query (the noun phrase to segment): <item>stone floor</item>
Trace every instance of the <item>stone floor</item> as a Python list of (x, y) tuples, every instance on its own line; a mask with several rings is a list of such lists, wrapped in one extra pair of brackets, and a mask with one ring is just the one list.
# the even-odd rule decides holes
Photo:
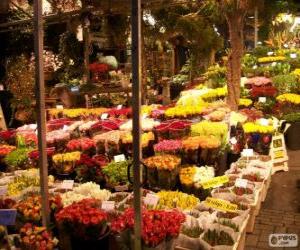
[(300, 249), (300, 245), (295, 248), (271, 248), (268, 244), (268, 238), (270, 233), (297, 233), (300, 241), (300, 151), (289, 151), (289, 172), (277, 172), (272, 177), (272, 182), (265, 201), (262, 206), (260, 213), (256, 219), (254, 232), (251, 234), (247, 234), (245, 250), (289, 249), (293, 250)]

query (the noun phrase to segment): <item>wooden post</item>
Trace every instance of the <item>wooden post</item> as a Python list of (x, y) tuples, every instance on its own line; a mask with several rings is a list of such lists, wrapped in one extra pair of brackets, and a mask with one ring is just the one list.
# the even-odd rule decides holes
[(142, 225), (141, 220), (142, 220), (141, 207), (141, 170), (140, 166), (141, 158), (141, 122), (140, 118), (141, 106), (141, 98), (142, 70), (142, 58), (141, 35), (141, 0), (132, 0), (132, 13), (131, 17), (132, 33), (132, 87), (133, 101), (132, 105), (133, 113), (133, 157), (134, 179), (134, 208), (135, 212), (134, 239), (134, 250), (141, 250), (141, 229)]
[(46, 119), (45, 100), (45, 96), (43, 56), (43, 28), (42, 5), (42, 0), (34, 0), (34, 38), (35, 60), (35, 79), (36, 89), (37, 111), (38, 138), (39, 159), (40, 179), (40, 184), (42, 200), (42, 218), (43, 226), (49, 227), (50, 223), (49, 203), (48, 180), (48, 168), (47, 164), (46, 141)]
[(90, 50), (90, 42), (89, 27), (84, 27), (83, 30), (84, 49), (84, 83), (89, 83), (90, 81), (90, 75), (89, 66), (90, 62), (89, 58)]
[(0, 105), (0, 131), (3, 130), (7, 130), (6, 122), (5, 119), (2, 108), (1, 103)]

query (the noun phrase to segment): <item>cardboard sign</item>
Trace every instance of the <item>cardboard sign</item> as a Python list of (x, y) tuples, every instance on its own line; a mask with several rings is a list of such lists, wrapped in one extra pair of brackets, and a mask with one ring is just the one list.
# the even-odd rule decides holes
[(119, 192), (128, 191), (128, 186), (126, 185), (119, 185), (121, 186), (116, 186), (114, 187), (115, 191)]
[(258, 100), (258, 102), (265, 103), (266, 103), (267, 100), (266, 97), (259, 97)]
[(144, 200), (144, 202), (146, 205), (155, 206), (156, 206), (159, 200), (159, 197), (155, 194), (147, 194)]
[(16, 218), (17, 212), (17, 210), (15, 209), (1, 209), (0, 212), (0, 225), (8, 226), (11, 225), (15, 225)]
[(236, 212), (238, 207), (237, 206), (236, 204), (233, 204), (228, 201), (220, 199), (213, 198), (209, 197), (207, 197), (205, 201), (205, 204), (209, 207), (219, 210), (227, 212)]
[(108, 118), (108, 114), (107, 113), (103, 113), (101, 116), (101, 120), (106, 120)]
[(110, 211), (115, 209), (115, 201), (103, 201), (101, 205), (101, 208), (106, 211)]
[(123, 154), (119, 155), (114, 156), (114, 161), (117, 162), (121, 162), (126, 160), (125, 155)]
[(241, 153), (242, 156), (245, 157), (251, 157), (255, 154), (254, 153), (253, 149), (244, 149)]
[(223, 175), (223, 176), (216, 177), (206, 181), (201, 182), (202, 187), (205, 189), (207, 189), (221, 186), (225, 183), (229, 182), (229, 179), (227, 175)]
[(7, 193), (7, 186), (4, 186), (0, 187), (0, 196), (5, 196)]
[(242, 188), (246, 188), (248, 184), (248, 180), (239, 178), (237, 178), (235, 182), (235, 186), (238, 187)]
[(72, 190), (74, 185), (74, 180), (64, 180), (61, 185), (61, 189), (67, 189)]

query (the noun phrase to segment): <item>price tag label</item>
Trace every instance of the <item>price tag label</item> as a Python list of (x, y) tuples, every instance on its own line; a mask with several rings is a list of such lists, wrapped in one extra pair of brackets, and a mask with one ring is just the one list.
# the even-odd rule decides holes
[(0, 196), (5, 196), (7, 193), (7, 186), (4, 186), (0, 187)]
[(255, 154), (254, 153), (253, 149), (244, 149), (241, 154), (242, 154), (243, 157), (251, 157)]
[(220, 199), (213, 198), (211, 197), (207, 197), (205, 201), (205, 204), (209, 207), (219, 210), (229, 212), (236, 212), (238, 207), (237, 206), (236, 204), (233, 204), (228, 201)]
[(229, 179), (227, 175), (222, 175), (224, 176), (215, 177), (209, 180), (201, 182), (202, 187), (205, 189), (207, 189), (221, 186), (225, 183), (229, 182)]
[(61, 185), (61, 189), (65, 189), (72, 190), (74, 185), (74, 180), (64, 180)]
[(125, 155), (123, 154), (119, 155), (114, 156), (114, 161), (117, 162), (121, 162), (126, 160)]
[(146, 119), (148, 116), (148, 114), (143, 114), (142, 117), (142, 119)]
[(265, 103), (266, 103), (267, 100), (266, 97), (259, 97), (258, 102)]
[(248, 182), (249, 181), (245, 179), (237, 178), (235, 182), (235, 185), (236, 187), (247, 188)]
[(106, 211), (110, 211), (115, 209), (115, 201), (103, 201), (101, 205), (101, 208)]
[(63, 110), (64, 109), (63, 105), (56, 105), (56, 109), (61, 110)]
[(122, 105), (118, 105), (117, 107), (117, 111), (118, 110), (122, 109)]
[(101, 120), (106, 120), (108, 118), (108, 114), (107, 113), (103, 113), (101, 116)]
[(144, 200), (144, 202), (146, 205), (155, 206), (156, 206), (159, 200), (159, 197), (155, 194), (147, 194)]
[(233, 145), (237, 144), (237, 140), (236, 137), (233, 137), (230, 139), (230, 143)]
[(128, 186), (126, 185), (119, 185), (121, 186), (116, 186), (114, 187), (115, 191), (120, 192), (128, 191)]
[(11, 225), (15, 225), (16, 218), (17, 212), (17, 210), (15, 209), (1, 209), (0, 212), (0, 225), (8, 226)]

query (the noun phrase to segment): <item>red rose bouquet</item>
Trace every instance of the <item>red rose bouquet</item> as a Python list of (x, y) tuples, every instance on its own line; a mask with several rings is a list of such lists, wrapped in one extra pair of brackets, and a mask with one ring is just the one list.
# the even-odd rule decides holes
[(62, 224), (65, 229), (70, 232), (76, 237), (80, 237), (86, 240), (98, 239), (107, 232), (107, 223), (108, 217), (107, 213), (100, 209), (98, 201), (94, 199), (85, 199), (77, 203), (74, 203), (66, 207), (56, 214), (56, 219), (57, 223)]
[(76, 139), (70, 140), (67, 144), (67, 149), (70, 151), (81, 151), (85, 153), (92, 154), (94, 154), (95, 153), (96, 145), (94, 141), (92, 139), (88, 138), (79, 138), (81, 139)]
[(102, 172), (102, 167), (108, 164), (108, 160), (105, 156), (97, 155), (97, 157), (95, 157), (91, 158), (91, 157), (85, 154), (82, 154), (80, 160), (77, 161), (76, 164), (75, 170), (77, 175), (76, 178), (79, 182), (87, 182), (91, 181), (97, 183), (99, 183), (104, 180), (104, 176)]
[[(142, 238), (144, 246), (151, 247), (155, 247), (164, 242), (172, 239), (178, 237), (182, 223), (185, 221), (185, 215), (177, 210), (166, 211), (162, 210), (143, 210), (142, 215)], [(133, 230), (134, 224), (134, 211), (131, 207), (125, 211), (123, 215), (119, 216), (116, 220), (112, 222), (111, 227), (112, 231), (116, 233), (120, 233), (127, 229)]]
[(16, 130), (14, 129), (10, 130), (2, 131), (0, 133), (0, 140), (12, 145), (14, 145), (15, 144)]
[(105, 73), (109, 71), (109, 66), (107, 64), (101, 63), (95, 63), (97, 62), (90, 64), (89, 67), (90, 71), (92, 71), (94, 73)]

